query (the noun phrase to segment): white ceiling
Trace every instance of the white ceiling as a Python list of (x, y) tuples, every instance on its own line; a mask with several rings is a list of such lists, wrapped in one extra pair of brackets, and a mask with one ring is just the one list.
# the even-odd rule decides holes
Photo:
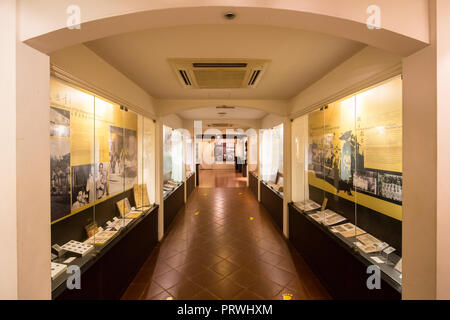
[[(229, 120), (232, 119), (260, 119), (267, 115), (267, 113), (261, 110), (240, 107), (236, 107), (233, 109), (218, 109), (214, 106), (210, 107), (200, 108), (182, 111), (176, 113), (182, 118), (188, 120), (196, 120), (219, 119)], [(226, 115), (221, 115), (218, 113), (226, 113)]]
[[(196, 25), (148, 30), (106, 38), (87, 43), (88, 47), (156, 98), (164, 99), (288, 99), (294, 96), (361, 49), (364, 45), (352, 41), (321, 34), (292, 29), (266, 26), (246, 25)], [(168, 62), (168, 58), (241, 58), (268, 59), (272, 61), (256, 89), (186, 89), (181, 86)]]

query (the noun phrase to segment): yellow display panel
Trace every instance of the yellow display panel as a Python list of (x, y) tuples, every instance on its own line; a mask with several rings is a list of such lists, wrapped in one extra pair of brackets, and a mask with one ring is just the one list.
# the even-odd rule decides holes
[(400, 76), (391, 80), (328, 105), (308, 115), (309, 155), (308, 167), (309, 173), (308, 184), (315, 187), (394, 218), (401, 221), (402, 184), (402, 85)]
[[(52, 146), (51, 150), (52, 214), (52, 224), (78, 212), (82, 211), (119, 193), (132, 188), (137, 182), (137, 173), (138, 115), (132, 112), (124, 110), (119, 105), (98, 97), (83, 90), (74, 88), (52, 78), (50, 86), (51, 108), (50, 137)], [(70, 190), (69, 196), (66, 190)]]

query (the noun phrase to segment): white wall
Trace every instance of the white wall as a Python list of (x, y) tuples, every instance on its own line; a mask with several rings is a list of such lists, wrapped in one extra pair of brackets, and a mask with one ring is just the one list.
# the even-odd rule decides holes
[(287, 118), (285, 117), (274, 114), (268, 114), (268, 115), (261, 119), (260, 122), (260, 128), (262, 129), (266, 129), (271, 128), (284, 122)]
[(51, 295), (50, 263), (51, 259), (50, 254), (51, 235), (50, 222), (50, 154), (49, 131), (50, 116), (49, 111), (50, 100), (49, 95), (50, 90), (49, 57), (18, 41), (17, 46), (17, 72), (16, 129), (17, 137), (16, 152), (17, 196), (18, 264), (18, 287), (19, 299), (50, 299)]
[(0, 260), (0, 299), (47, 299), (51, 298), (50, 263), (50, 171), (49, 157), (50, 153), (49, 134), (49, 57), (17, 41), (16, 26), (16, 0), (5, 0), (0, 2), (0, 39), (2, 46), (0, 53), (0, 68), (2, 72), (0, 83), (0, 92), (4, 104), (2, 110), (2, 123), (0, 130), (2, 137), (0, 164), (3, 170), (0, 182), (0, 190), (2, 197), (0, 204), (0, 249), (2, 253)]
[(169, 114), (171, 115), (164, 116), (159, 119), (162, 124), (166, 126), (173, 128), (171, 129), (176, 129), (183, 128), (183, 121), (178, 115), (174, 114)]
[(2, 253), (0, 260), (0, 299), (16, 299), (18, 295), (17, 270), (17, 226), (16, 203), (16, 93), (16, 72), (15, 68), (16, 62), (16, 7), (15, 0), (4, 0), (0, 2), (0, 41), (2, 48), (0, 51), (0, 69), (2, 73), (0, 77), (0, 93), (3, 102), (2, 113), (2, 124), (0, 127), (0, 134), (2, 138), (2, 155), (0, 158), (0, 165), (2, 169), (2, 178), (0, 181), (0, 193), (3, 199), (0, 202), (0, 234), (0, 250)]

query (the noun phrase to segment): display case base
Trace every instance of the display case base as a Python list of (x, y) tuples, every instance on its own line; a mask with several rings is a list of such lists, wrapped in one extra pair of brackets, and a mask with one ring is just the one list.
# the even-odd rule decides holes
[(255, 197), (258, 198), (258, 177), (256, 177), (251, 171), (249, 174), (249, 186), (250, 190)]
[(370, 290), (367, 285), (367, 280), (372, 274), (367, 274), (367, 268), (371, 263), (359, 255), (358, 252), (335, 239), (331, 233), (309, 219), (291, 203), (289, 205), (289, 229), (290, 241), (303, 257), (328, 291), (334, 299), (387, 300), (397, 300), (401, 299), (401, 287), (393, 283), (381, 273), (380, 282), (381, 284), (380, 289), (374, 289)]
[(143, 264), (151, 253), (158, 241), (158, 206), (154, 206), (149, 213), (144, 216), (135, 224), (111, 242), (90, 262), (82, 267), (81, 272), (81, 289), (68, 289), (65, 282), (53, 289), (52, 298), (56, 300), (119, 300), (130, 284)]
[(266, 209), (281, 232), (283, 231), (283, 198), (273, 190), (266, 185), (266, 184), (261, 181), (260, 190), (261, 188), (261, 203)]
[(185, 184), (183, 183), (169, 194), (164, 200), (164, 230), (167, 230), (176, 216), (179, 211), (184, 205), (184, 192)]

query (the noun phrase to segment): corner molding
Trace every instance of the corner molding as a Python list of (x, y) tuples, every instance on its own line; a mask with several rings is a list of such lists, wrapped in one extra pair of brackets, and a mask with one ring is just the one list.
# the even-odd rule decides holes
[(51, 62), (50, 67), (50, 75), (67, 83), (86, 90), (91, 92), (96, 95), (112, 101), (129, 109), (137, 113), (156, 121), (157, 119), (156, 115), (152, 113), (147, 111), (143, 108), (117, 96), (109, 91), (101, 88), (93, 84), (83, 80), (77, 77), (66, 71), (62, 68)]
[(399, 63), (378, 73), (364, 80), (350, 86), (346, 88), (331, 94), (325, 98), (320, 100), (313, 104), (289, 115), (290, 118), (295, 119), (318, 109), (326, 105), (358, 92), (369, 88), (400, 75), (402, 75), (402, 65), (403, 64)]

